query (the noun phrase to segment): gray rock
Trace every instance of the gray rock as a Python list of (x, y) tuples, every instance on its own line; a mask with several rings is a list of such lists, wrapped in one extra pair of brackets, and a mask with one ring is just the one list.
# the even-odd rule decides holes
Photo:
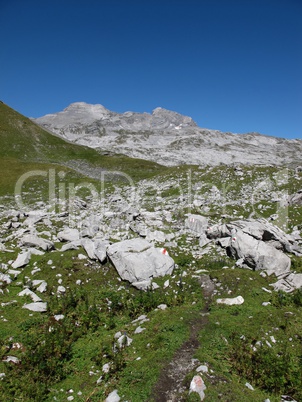
[(62, 231), (60, 231), (57, 235), (58, 239), (63, 242), (64, 241), (71, 242), (76, 241), (80, 239), (80, 234), (78, 230), (76, 229), (67, 228)]
[(205, 233), (202, 233), (199, 238), (199, 246), (202, 247), (203, 247), (210, 243), (211, 241), (212, 240), (208, 239)]
[(121, 349), (126, 346), (130, 346), (133, 341), (133, 339), (129, 337), (125, 334), (123, 335), (121, 335), (117, 340), (118, 345), (120, 349)]
[(12, 280), (10, 276), (6, 274), (0, 273), (0, 283), (3, 282), (7, 283), (5, 284), (9, 284), (13, 281)]
[(27, 288), (24, 289), (24, 290), (18, 293), (18, 296), (29, 296), (32, 300), (34, 302), (40, 302), (43, 300), (38, 296), (34, 293), (34, 292)]
[(94, 243), (91, 239), (85, 238), (81, 241), (82, 246), (86, 252), (89, 258), (93, 260), (96, 260), (97, 258), (95, 254), (95, 247)]
[(27, 250), (31, 252), (31, 255), (38, 255), (40, 256), (45, 254), (45, 252), (41, 250), (36, 249), (36, 248), (31, 247)]
[(94, 245), (95, 249), (94, 251), (95, 255), (100, 262), (103, 263), (106, 261), (107, 257), (107, 247), (109, 246), (109, 242), (96, 239), (95, 241), (94, 239)]
[(143, 332), (143, 331), (147, 329), (140, 326), (139, 326), (135, 329), (134, 334), (139, 334)]
[(288, 275), (280, 279), (276, 282), (270, 286), (274, 286), (273, 287), (275, 291), (279, 291), (280, 290), (289, 293), (295, 290), (295, 289), (299, 289), (302, 288), (302, 274), (290, 273)]
[(134, 232), (138, 234), (142, 237), (146, 237), (148, 232), (148, 229), (145, 223), (145, 222), (137, 220), (139, 221), (130, 222), (129, 228)]
[(262, 270), (266, 271), (268, 275), (274, 274), (278, 276), (290, 271), (291, 261), (289, 257), (282, 252), (276, 249), (272, 246), (262, 241), (257, 240), (253, 237), (245, 233), (238, 229), (231, 239), (230, 245), (226, 248), (228, 255), (229, 255), (238, 260), (242, 260), (243, 264), (255, 270)]
[(228, 229), (230, 230), (239, 228), (245, 233), (255, 238), (255, 239), (264, 241), (269, 243), (276, 248), (288, 252), (298, 251), (299, 247), (292, 236), (288, 235), (276, 226), (270, 223), (264, 219), (259, 219), (255, 220), (251, 219), (235, 221), (227, 225)]
[(115, 390), (111, 392), (106, 399), (105, 402), (119, 402), (121, 399), (118, 394), (118, 392), (119, 391)]
[(36, 290), (41, 293), (44, 293), (46, 291), (47, 287), (47, 282), (45, 281), (41, 281), (40, 285), (38, 286)]
[(20, 359), (15, 356), (7, 356), (1, 361), (9, 363), (10, 362), (15, 364), (19, 364), (20, 363)]
[(244, 298), (241, 296), (236, 296), (238, 297), (230, 298), (220, 298), (215, 301), (219, 304), (234, 305), (240, 305), (244, 303)]
[(302, 205), (302, 190), (299, 190), (298, 192), (290, 196), (288, 200), (288, 204), (291, 205)]
[(34, 312), (46, 312), (47, 310), (47, 303), (45, 302), (34, 302), (32, 303), (26, 304), (21, 308), (24, 308)]
[(151, 242), (155, 241), (156, 242), (164, 243), (166, 239), (165, 233), (161, 231), (157, 230), (153, 231), (148, 231), (146, 238), (147, 241)]
[(22, 245), (26, 247), (36, 247), (40, 248), (45, 251), (46, 251), (50, 250), (54, 248), (54, 243), (46, 239), (41, 238), (35, 235), (25, 235), (21, 240)]
[[(41, 126), (66, 139), (79, 144), (112, 152), (154, 161), (163, 165), (198, 164), (214, 165), (240, 163), (247, 165), (256, 164), (270, 164), (283, 166), (295, 161), (299, 163), (302, 150), (302, 140), (288, 140), (261, 135), (257, 133), (248, 133), (244, 135), (235, 135), (231, 133), (223, 133), (217, 130), (211, 130), (198, 127), (191, 118), (162, 108), (157, 108), (151, 113), (136, 113), (132, 112), (120, 113), (113, 112), (100, 105), (92, 105), (81, 102), (77, 102), (58, 113), (47, 115), (34, 120)], [(77, 163), (76, 167), (81, 171), (81, 167)]]
[(191, 231), (197, 236), (204, 234), (208, 226), (208, 219), (205, 217), (201, 215), (192, 214), (188, 214), (188, 216), (186, 220), (185, 221), (185, 227)]
[(231, 236), (231, 232), (229, 228), (224, 224), (214, 224), (216, 225), (209, 226), (206, 231), (206, 234), (209, 239), (215, 239), (229, 237)]
[(12, 263), (12, 267), (15, 269), (17, 269), (23, 267), (29, 263), (31, 257), (31, 253), (30, 251), (26, 251), (19, 254), (16, 260)]
[(75, 240), (77, 241), (73, 241), (65, 244), (61, 247), (60, 251), (65, 252), (63, 251), (72, 250), (78, 250), (82, 243), (81, 244), (81, 240)]
[(25, 225), (29, 227), (32, 227), (37, 223), (43, 220), (46, 216), (46, 215), (45, 211), (32, 211), (27, 213), (27, 218), (24, 220), (23, 225)]
[(166, 275), (172, 273), (174, 268), (174, 260), (169, 256), (162, 253), (160, 249), (153, 247), (149, 242), (144, 239), (137, 238), (116, 243), (108, 247), (107, 252), (108, 256), (117, 270), (121, 278), (128, 281), (138, 288), (142, 288), (141, 284), (145, 287), (151, 285), (152, 278)]

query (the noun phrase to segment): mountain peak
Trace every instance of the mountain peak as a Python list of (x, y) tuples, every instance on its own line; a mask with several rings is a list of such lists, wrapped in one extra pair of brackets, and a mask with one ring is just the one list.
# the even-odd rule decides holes
[(93, 105), (82, 102), (75, 102), (57, 114), (44, 116), (34, 121), (50, 131), (70, 141), (90, 147), (123, 154), (133, 157), (147, 159), (166, 165), (175, 165), (184, 163), (213, 165), (238, 163), (251, 164), (276, 164), (283, 165), (295, 161), (299, 161), (302, 150), (302, 141), (296, 142), (269, 137), (254, 133), (240, 135), (199, 128), (192, 118), (160, 107), (155, 108), (151, 113), (142, 113), (132, 112), (118, 113), (110, 111), (100, 104)]
[(197, 127), (197, 125), (193, 120), (191, 117), (185, 116), (179, 113), (159, 107), (156, 107), (152, 112), (152, 117), (156, 119), (157, 118), (167, 121), (171, 124), (175, 126), (184, 126), (182, 127), (188, 126)]

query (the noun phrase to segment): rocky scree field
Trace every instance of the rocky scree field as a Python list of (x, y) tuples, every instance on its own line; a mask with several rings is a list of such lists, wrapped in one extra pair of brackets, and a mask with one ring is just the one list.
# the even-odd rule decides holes
[[(298, 168), (232, 165), (226, 166), (189, 166), (161, 167), (150, 162), (115, 156), (85, 157), (85, 153), (96, 152), (84, 149), (73, 166), (58, 153), (55, 161), (43, 155), (42, 161), (31, 155), (26, 161), (20, 155), (8, 155), (13, 160), (11, 177), (1, 173), (0, 226), (0, 352), (0, 397), (6, 401), (200, 401), (302, 401), (302, 334), (301, 185), (302, 174)], [(26, 170), (25, 165), (37, 173), (26, 178), (15, 195), (14, 185)], [(123, 165), (125, 175), (100, 175), (105, 171), (120, 170)], [(76, 152), (73, 144), (66, 143), (67, 152)], [(17, 125), (14, 114), (12, 126)]]

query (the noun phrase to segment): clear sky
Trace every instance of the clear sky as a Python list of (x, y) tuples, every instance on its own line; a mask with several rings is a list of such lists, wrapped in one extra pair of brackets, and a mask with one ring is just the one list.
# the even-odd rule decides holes
[(238, 133), (253, 132), (290, 138), (302, 138), (302, 0), (0, 0), (0, 99), (24, 115), (31, 117), (37, 117), (62, 110), (73, 102), (99, 103), (116, 112), (134, 111), (149, 112), (159, 106), (190, 116), (202, 127)]

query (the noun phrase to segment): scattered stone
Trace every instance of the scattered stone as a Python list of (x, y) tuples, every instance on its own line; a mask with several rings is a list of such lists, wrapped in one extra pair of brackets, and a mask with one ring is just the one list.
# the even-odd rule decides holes
[[(47, 289), (47, 282), (45, 281), (41, 281), (40, 285), (38, 286), (36, 290), (41, 293), (44, 293)], [(33, 286), (35, 286), (34, 283), (33, 284)], [(32, 281), (34, 282), (36, 281)]]
[(79, 240), (75, 240), (77, 241), (68, 242), (68, 243), (63, 245), (60, 250), (60, 251), (64, 252), (68, 250), (78, 250), (78, 249), (81, 245), (81, 241)]
[(143, 323), (149, 321), (149, 320), (146, 315), (142, 315), (140, 316), (136, 319), (132, 321), (133, 325), (135, 323), (141, 322), (139, 323)]
[(292, 398), (292, 397), (284, 395), (281, 395), (281, 402), (298, 402)]
[(89, 258), (93, 260), (96, 260), (97, 258), (95, 254), (95, 248), (94, 243), (91, 239), (85, 238), (83, 238), (81, 243)]
[(115, 390), (109, 394), (105, 401), (106, 402), (119, 402), (121, 399), (118, 394), (118, 392), (119, 391)]
[(219, 304), (234, 305), (240, 305), (244, 303), (244, 298), (242, 296), (238, 296), (234, 298), (226, 298), (218, 299), (215, 301)]
[(242, 259), (244, 265), (256, 270), (265, 270), (268, 275), (274, 274), (277, 276), (290, 271), (291, 261), (288, 256), (274, 247), (247, 234), (238, 229), (232, 236), (231, 242), (227, 249), (227, 254), (236, 259)]
[(287, 293), (289, 293), (295, 290), (295, 289), (299, 289), (302, 288), (302, 274), (290, 273), (289, 274), (284, 276), (281, 278), (276, 282), (272, 284), (270, 284), (274, 289), (276, 291), (283, 291)]
[(123, 335), (121, 336), (117, 339), (118, 345), (120, 349), (124, 348), (126, 346), (130, 346), (133, 340), (129, 337), (127, 335)]
[(288, 198), (288, 204), (291, 205), (302, 205), (302, 190), (299, 190), (299, 191), (292, 195)]
[(7, 363), (12, 362), (10, 363), (18, 364), (20, 363), (20, 359), (15, 356), (6, 356), (2, 361)]
[(10, 276), (6, 274), (0, 273), (0, 282), (5, 282), (6, 284), (10, 284), (12, 281)]
[(161, 231), (157, 230), (155, 231), (148, 231), (146, 238), (147, 241), (151, 242), (156, 241), (154, 242), (164, 243), (166, 239), (165, 233)]
[(157, 289), (161, 287), (156, 283), (156, 282), (152, 281), (152, 290), (156, 290)]
[(206, 373), (208, 372), (208, 367), (205, 365), (200, 365), (196, 370), (197, 372), (201, 372)]
[(247, 382), (246, 381), (245, 385), (247, 388), (253, 391), (254, 391), (254, 389), (252, 385)]
[(102, 370), (104, 374), (109, 373), (110, 369), (110, 365), (111, 364), (107, 363), (103, 365)]
[(34, 293), (34, 292), (27, 288), (24, 289), (24, 290), (18, 293), (18, 296), (29, 296), (32, 300), (34, 302), (40, 302), (43, 300), (38, 296)]
[(165, 304), (161, 304), (156, 307), (161, 310), (166, 310), (168, 306)]
[(41, 238), (35, 235), (26, 235), (22, 238), (21, 239), (21, 244), (26, 247), (36, 247), (40, 248), (45, 251), (48, 251), (54, 248), (54, 243), (46, 239)]
[(68, 242), (71, 242), (76, 241), (80, 239), (80, 234), (78, 230), (76, 229), (67, 228), (62, 231), (61, 231), (57, 234), (58, 240), (64, 242), (64, 241)]
[(164, 286), (164, 289), (168, 287), (169, 287), (170, 283), (169, 280), (166, 280), (164, 283), (163, 288)]
[(65, 318), (66, 317), (62, 314), (58, 314), (60, 315), (54, 315), (55, 320), (58, 321), (59, 321)]
[(63, 286), (58, 286), (57, 291), (57, 293), (61, 293), (62, 294), (66, 292), (66, 288)]
[(145, 330), (147, 329), (145, 328), (143, 328), (139, 326), (135, 329), (134, 334), (138, 334), (144, 331)]
[(46, 312), (47, 310), (47, 303), (45, 302), (34, 302), (32, 303), (26, 304), (21, 308), (24, 308), (34, 312)]
[(16, 260), (12, 263), (12, 267), (15, 269), (17, 269), (23, 267), (29, 263), (31, 257), (31, 253), (30, 251), (26, 251), (19, 254)]
[(272, 291), (268, 289), (267, 289), (264, 287), (262, 287), (262, 290), (268, 293), (272, 293)]

